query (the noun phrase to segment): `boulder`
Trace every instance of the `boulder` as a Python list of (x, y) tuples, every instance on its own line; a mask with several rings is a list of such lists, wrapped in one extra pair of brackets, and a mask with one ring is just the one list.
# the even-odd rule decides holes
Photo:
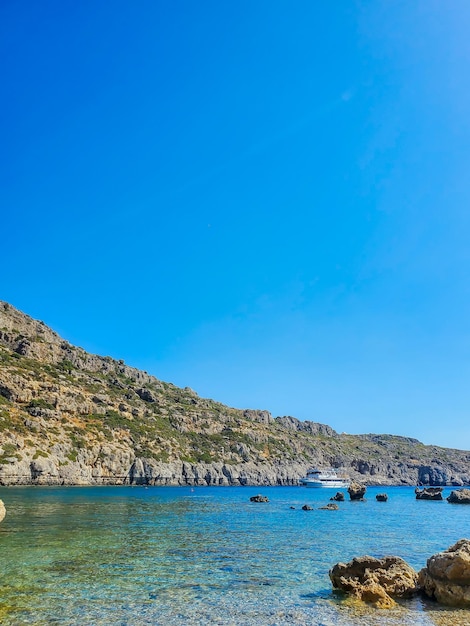
[(319, 510), (339, 510), (339, 506), (337, 504), (333, 503), (329, 503), (322, 507), (319, 507)]
[(417, 488), (415, 489), (416, 499), (419, 500), (443, 500), (442, 492), (444, 487), (426, 487), (422, 489)]
[(348, 492), (350, 497), (350, 500), (362, 500), (366, 491), (366, 487), (363, 485), (355, 481), (353, 481), (348, 488)]
[(310, 511), (314, 509), (310, 506), (306, 504), (302, 506), (302, 510), (306, 511)]
[(336, 501), (344, 501), (345, 499), (345, 497), (343, 492), (338, 492), (329, 500)]
[(448, 503), (466, 504), (470, 504), (470, 489), (462, 489), (458, 490), (453, 490), (447, 498)]
[(379, 493), (381, 494), (376, 494), (376, 500), (380, 502), (387, 502), (388, 498), (388, 495), (385, 493)]
[(361, 600), (378, 608), (389, 608), (395, 605), (394, 598), (409, 597), (417, 593), (417, 573), (401, 558), (394, 556), (389, 556), (379, 559), (369, 556), (356, 557), (348, 563), (337, 563), (329, 572), (329, 576), (334, 588), (339, 589)]
[(255, 502), (260, 503), (269, 502), (269, 501), (268, 497), (264, 496), (258, 494), (258, 495), (250, 497), (250, 502)]
[(470, 540), (462, 539), (446, 550), (430, 557), (427, 561), (427, 566), (419, 572), (418, 584), (425, 595), (436, 600), (441, 603), (449, 606), (470, 608)]
[(5, 517), (6, 513), (6, 509), (2, 500), (0, 500), (0, 522), (2, 522)]

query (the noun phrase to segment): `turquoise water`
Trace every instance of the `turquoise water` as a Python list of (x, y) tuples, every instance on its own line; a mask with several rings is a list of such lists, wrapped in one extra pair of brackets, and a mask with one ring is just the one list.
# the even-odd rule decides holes
[[(334, 563), (364, 554), (401, 556), (417, 569), (425, 565), (427, 557), (470, 535), (470, 506), (415, 500), (412, 488), (368, 488), (366, 502), (339, 502), (340, 511), (301, 511), (303, 503), (316, 507), (326, 504), (335, 490), (281, 487), (255, 488), (75, 487), (0, 488), (0, 496), (7, 509), (7, 516), (0, 526), (0, 624), (136, 625), (154, 624), (186, 626), (193, 624), (272, 626), (292, 624), (317, 626), (470, 624), (470, 612), (441, 609), (435, 604), (412, 600), (390, 611), (368, 609), (332, 591), (327, 571)], [(257, 492), (270, 497), (267, 505), (248, 502)], [(375, 493), (386, 490), (390, 500), (386, 503), (375, 502)]]

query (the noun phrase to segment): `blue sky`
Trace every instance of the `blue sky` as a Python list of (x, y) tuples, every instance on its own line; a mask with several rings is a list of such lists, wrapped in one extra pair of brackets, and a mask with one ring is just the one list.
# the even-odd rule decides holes
[(295, 2), (268, 1), (227, 3), (216, 1), (13, 2), (7, 0), (0, 5), (0, 38), (2, 102), (0, 183), (1, 265), (0, 297), (51, 326), (70, 341), (93, 352), (120, 358), (161, 378), (239, 408), (259, 408), (331, 424), (337, 431), (389, 433), (413, 436), (427, 443), (470, 449), (470, 245), (470, 43), (470, 6), (466, 0)]

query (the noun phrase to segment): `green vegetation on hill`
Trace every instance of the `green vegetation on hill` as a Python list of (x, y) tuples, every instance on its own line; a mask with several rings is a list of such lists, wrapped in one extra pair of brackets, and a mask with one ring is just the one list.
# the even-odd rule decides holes
[(233, 481), (231, 471), (240, 473), (249, 468), (251, 480), (274, 482), (295, 482), (309, 465), (332, 465), (370, 482), (414, 483), (426, 474), (430, 482), (467, 482), (470, 478), (470, 456), (464, 452), (423, 445), (416, 440), (388, 435), (339, 435), (328, 426), (289, 417), (273, 418), (265, 411), (233, 409), (213, 400), (201, 398), (189, 388), (182, 389), (107, 357), (92, 355), (66, 342), (41, 322), (37, 322), (5, 303), (0, 303), (0, 481), (13, 481), (12, 476), (51, 476), (50, 480), (70, 482), (131, 474), (138, 458), (146, 464), (143, 472), (158, 472), (166, 464), (173, 473), (182, 464), (223, 465), (226, 469), (218, 471), (218, 480)]

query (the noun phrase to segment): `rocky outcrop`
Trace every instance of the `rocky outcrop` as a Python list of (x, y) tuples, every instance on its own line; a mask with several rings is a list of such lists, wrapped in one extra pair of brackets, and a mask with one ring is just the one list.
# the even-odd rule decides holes
[(0, 498), (0, 523), (2, 522), (6, 515), (6, 509), (4, 504), (2, 500)]
[(339, 589), (365, 602), (380, 608), (389, 608), (395, 605), (395, 598), (409, 597), (417, 593), (417, 573), (401, 558), (394, 556), (389, 556), (379, 559), (368, 556), (354, 558), (350, 563), (338, 563), (329, 571), (329, 576), (334, 588)]
[(334, 495), (336, 496), (331, 497), (330, 500), (335, 501), (344, 501), (345, 499), (344, 493), (342, 492), (338, 492)]
[(454, 504), (470, 504), (470, 489), (461, 489), (459, 490), (453, 490), (447, 498), (447, 502)]
[(363, 500), (366, 490), (365, 486), (357, 482), (353, 481), (348, 487), (348, 491), (351, 501), (356, 500)]
[(269, 500), (267, 496), (264, 496), (259, 494), (251, 497), (250, 498), (250, 502), (259, 503), (265, 503), (269, 502)]
[(445, 605), (456, 607), (470, 607), (470, 540), (462, 539), (446, 550), (430, 557), (427, 561), (427, 566), (420, 571), (418, 582), (419, 586), (428, 597), (432, 598)]
[(444, 488), (440, 487), (428, 487), (423, 489), (415, 488), (416, 500), (443, 500), (442, 492)]
[(319, 510), (339, 510), (339, 506), (337, 504), (333, 503), (329, 503), (322, 507), (319, 507)]
[(379, 502), (387, 502), (388, 500), (388, 495), (385, 493), (378, 493), (380, 494), (376, 494), (376, 500)]
[(310, 433), (308, 434), (315, 435), (334, 436), (338, 434), (329, 426), (324, 424), (308, 421), (301, 421), (294, 417), (290, 416), (284, 416), (275, 418), (276, 423), (289, 430)]
[(306, 504), (302, 506), (302, 510), (306, 511), (310, 511), (314, 508), (309, 505)]

